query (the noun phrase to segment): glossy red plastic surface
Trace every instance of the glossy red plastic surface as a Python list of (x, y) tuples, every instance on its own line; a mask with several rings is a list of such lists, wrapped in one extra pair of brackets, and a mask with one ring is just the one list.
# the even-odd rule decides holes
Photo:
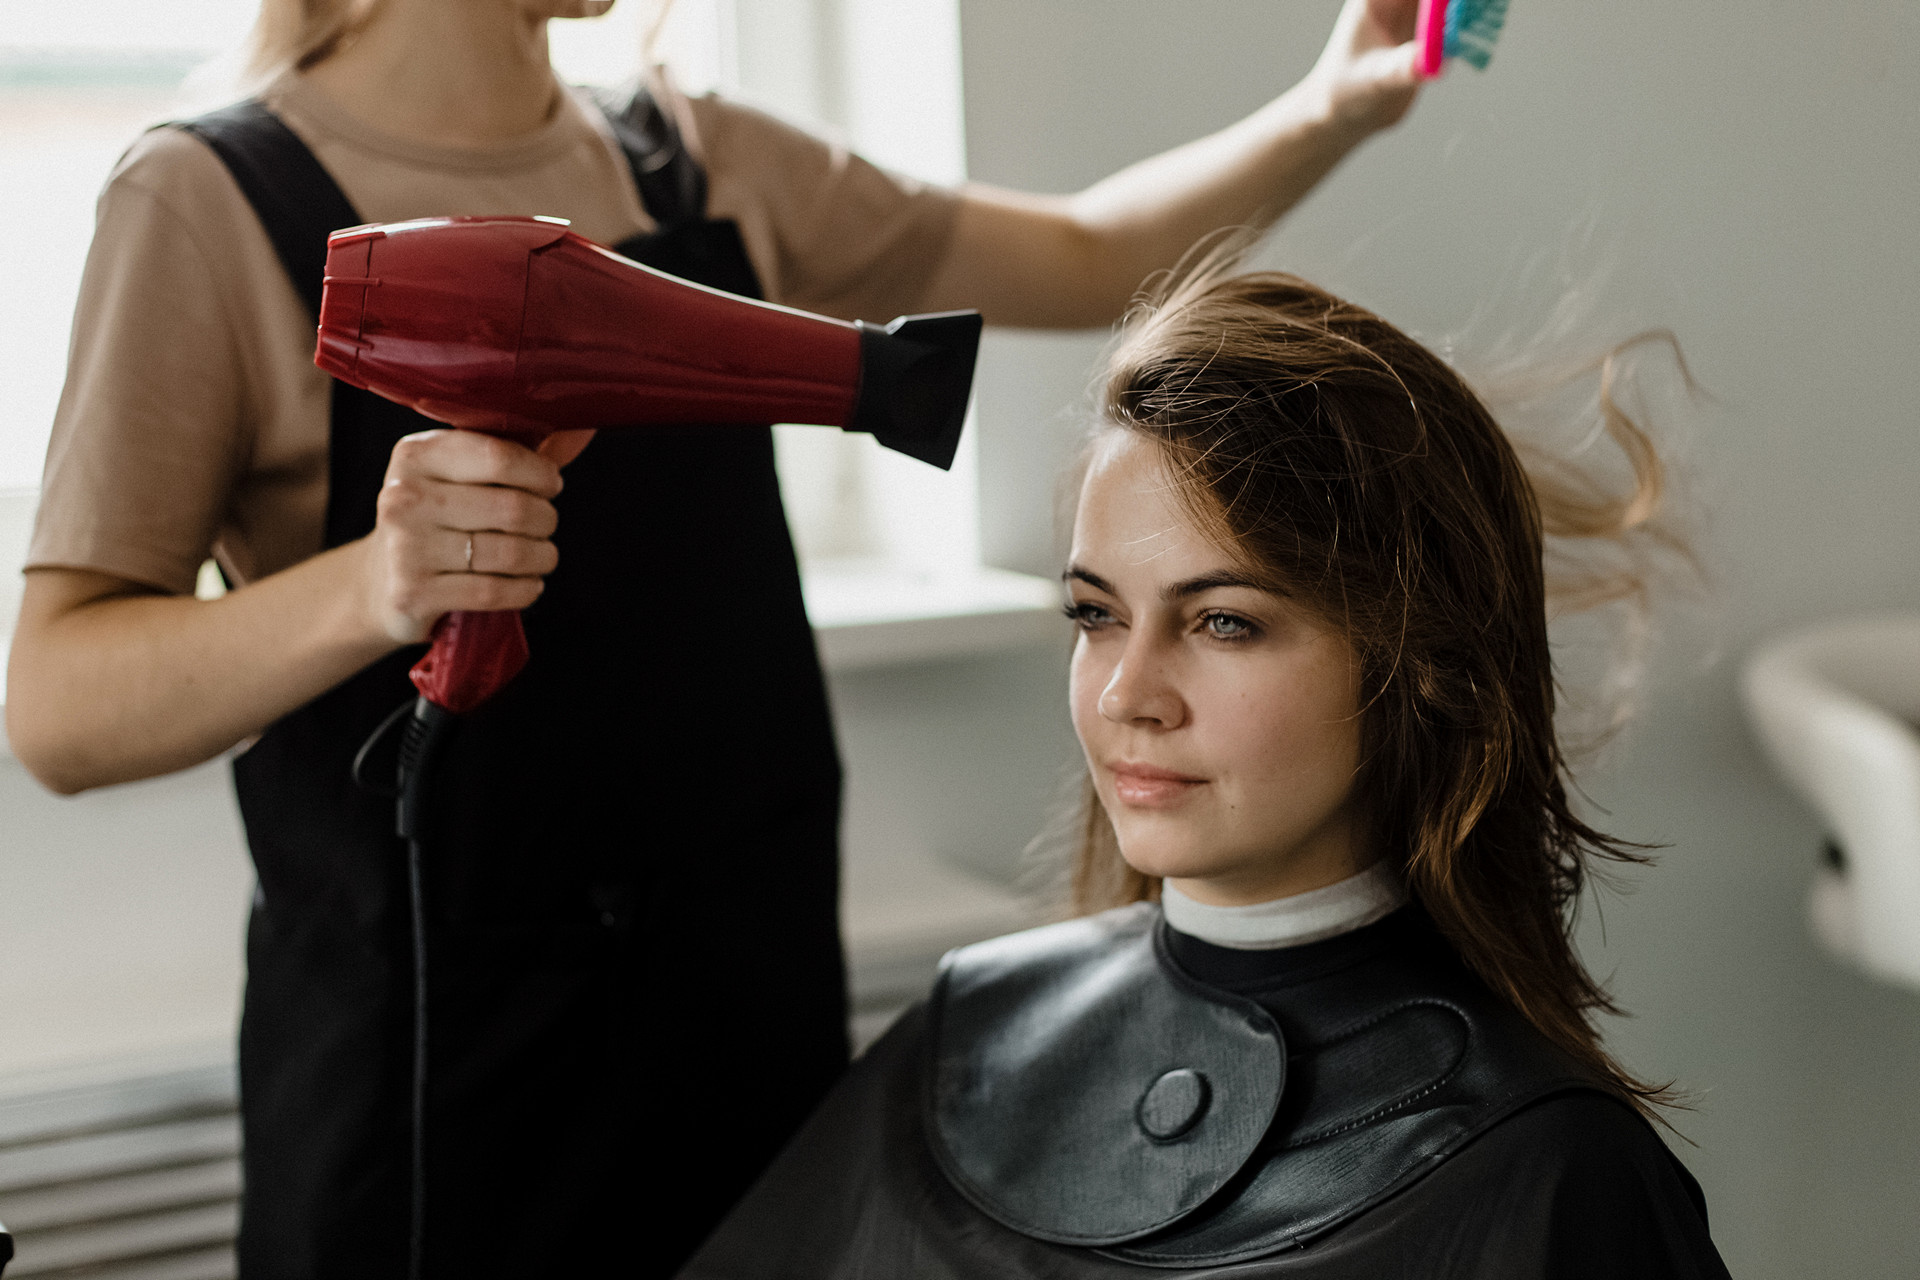
[[(438, 218), (344, 230), (330, 237), (315, 363), (333, 375), (455, 426), (511, 436), (531, 444), (555, 430), (669, 423), (755, 424), (790, 421), (842, 427), (852, 422), (861, 381), (861, 334), (855, 325), (704, 288), (640, 265), (586, 241), (557, 220), (522, 218)], [(527, 662), (528, 649), (518, 613), (451, 614), (436, 628), (429, 653), (409, 674), (422, 696), (456, 714), (474, 709), (509, 682)]]
[(529, 436), (561, 429), (672, 423), (761, 423), (776, 421), (842, 426), (851, 423), (860, 382), (860, 335), (856, 325), (706, 289), (625, 259), (548, 220), (515, 218), (429, 219), (336, 233), (330, 243), (316, 362), (332, 374), (455, 426)]
[(483, 704), (518, 674), (531, 656), (519, 612), (512, 611), (493, 612), (450, 612), (435, 627), (428, 653), (408, 673), (417, 690), (431, 702), (460, 715)]

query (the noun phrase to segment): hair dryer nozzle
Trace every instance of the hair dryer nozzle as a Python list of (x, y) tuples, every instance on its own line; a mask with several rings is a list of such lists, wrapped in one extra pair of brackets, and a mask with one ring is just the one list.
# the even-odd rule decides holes
[(982, 316), (972, 310), (900, 317), (883, 327), (860, 323), (861, 384), (851, 429), (871, 433), (882, 445), (947, 470), (956, 454), (967, 407), (982, 325)]

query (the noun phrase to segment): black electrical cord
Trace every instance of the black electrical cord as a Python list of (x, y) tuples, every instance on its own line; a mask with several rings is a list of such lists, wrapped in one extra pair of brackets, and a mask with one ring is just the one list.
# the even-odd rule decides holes
[[(424, 855), (422, 831), (428, 781), (441, 745), (455, 720), (454, 715), (421, 696), (395, 709), (359, 749), (352, 764), (352, 777), (363, 788), (396, 800), (396, 833), (406, 841), (406, 865), (412, 959), (413, 1015), (412, 1074), (410, 1085), (410, 1207), (407, 1274), (410, 1280), (424, 1280), (425, 1253), (427, 1088), (429, 1057), (429, 977)], [(389, 739), (397, 725), (401, 727), (392, 785), (379, 784), (370, 774), (374, 753)]]
[(411, 1131), (410, 1221), (408, 1253), (408, 1280), (424, 1280), (426, 1185), (425, 1163), (426, 1095), (428, 1060), (428, 967), (423, 876), (422, 843), (417, 837), (408, 839), (408, 880), (413, 969), (413, 1066), (410, 1097)]

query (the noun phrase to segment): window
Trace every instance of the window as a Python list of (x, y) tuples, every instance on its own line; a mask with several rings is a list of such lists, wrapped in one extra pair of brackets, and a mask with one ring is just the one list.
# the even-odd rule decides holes
[[(0, 21), (0, 278), (9, 282), (0, 303), (0, 489), (0, 548), (18, 557), (61, 385), (71, 316), (99, 187), (119, 154), (145, 125), (214, 105), (228, 94), (257, 0), (89, 0), (88, 4), (17, 7)], [(942, 473), (876, 447), (869, 438), (819, 428), (781, 427), (776, 438), (790, 523), (808, 573), (809, 601), (817, 624), (828, 630), (865, 630), (865, 639), (825, 638), (829, 661), (866, 662), (1000, 643), (1010, 613), (1030, 617), (1052, 601), (1051, 587), (981, 567), (972, 431), (952, 472)], [(691, 93), (716, 88), (744, 96), (816, 128), (835, 129), (875, 162), (930, 180), (952, 182), (964, 176), (957, 0), (677, 0), (654, 48)], [(551, 25), (554, 62), (568, 80), (618, 84), (639, 70), (653, 5), (627, 0), (602, 18)], [(956, 614), (999, 617), (975, 638), (907, 640), (899, 621)]]

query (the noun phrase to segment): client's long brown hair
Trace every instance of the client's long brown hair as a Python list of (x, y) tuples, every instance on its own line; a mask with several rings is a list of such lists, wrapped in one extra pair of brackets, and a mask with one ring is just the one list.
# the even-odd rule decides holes
[[(1603, 1049), (1593, 1017), (1619, 1009), (1581, 963), (1572, 945), (1573, 909), (1594, 860), (1643, 861), (1642, 848), (1601, 833), (1574, 815), (1567, 798), (1567, 766), (1554, 727), (1555, 685), (1548, 643), (1543, 530), (1607, 539), (1654, 528), (1664, 477), (1650, 441), (1603, 386), (1600, 412), (1632, 475), (1625, 492), (1610, 495), (1563, 468), (1535, 482), (1481, 400), (1447, 364), (1379, 317), (1288, 274), (1260, 273), (1223, 278), (1217, 270), (1193, 275), (1158, 302), (1138, 307), (1107, 366), (1102, 428), (1138, 432), (1159, 444), (1190, 515), (1267, 582), (1316, 609), (1343, 630), (1362, 662), (1363, 762), (1358, 790), (1374, 839), (1402, 866), (1413, 895), (1468, 966), (1551, 1040), (1643, 1110), (1670, 1100), (1666, 1089), (1635, 1079)], [(1160, 886), (1122, 861), (1110, 825), (1091, 789), (1072, 883), (1077, 907), (1085, 911), (1156, 897)], [(1617, 594), (1637, 589), (1630, 576), (1616, 581)]]

